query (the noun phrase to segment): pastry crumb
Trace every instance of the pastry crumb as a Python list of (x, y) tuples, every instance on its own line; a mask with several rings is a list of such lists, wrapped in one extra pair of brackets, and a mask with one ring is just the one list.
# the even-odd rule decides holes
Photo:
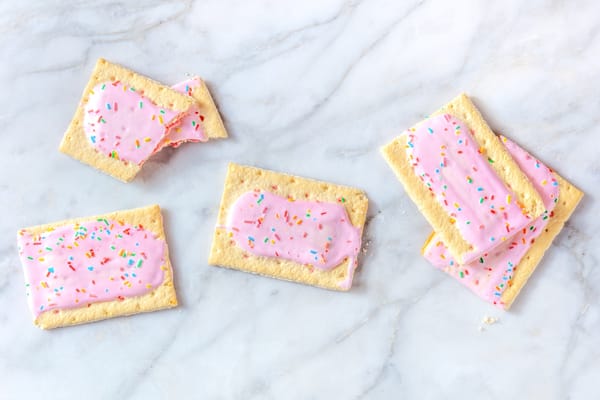
[(361, 250), (363, 254), (366, 254), (368, 252), (370, 244), (371, 244), (371, 240), (366, 240)]
[(499, 318), (488, 316), (487, 315), (482, 318), (481, 323), (478, 327), (478, 331), (481, 332), (485, 331), (487, 326), (495, 324), (499, 322)]

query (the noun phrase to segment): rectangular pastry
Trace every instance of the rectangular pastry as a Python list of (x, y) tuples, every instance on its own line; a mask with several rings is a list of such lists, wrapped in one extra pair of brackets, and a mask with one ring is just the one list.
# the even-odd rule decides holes
[(484, 120), (466, 95), (462, 94), (431, 116), (407, 131), (382, 148), (382, 154), (404, 186), (406, 191), (444, 242), (450, 254), (461, 263), (468, 263), (478, 258), (482, 254), (490, 251), (528, 224), (529, 220), (543, 214), (544, 204), (534, 187)]
[(347, 290), (351, 287), (361, 245), (361, 238), (369, 201), (364, 192), (356, 189), (231, 163), (229, 166), (209, 260), (211, 264), (334, 290)]
[(433, 232), (423, 247), (422, 253), (434, 266), (453, 276), (485, 300), (505, 309), (509, 308), (541, 260), (545, 252), (550, 246), (553, 240), (557, 236), (583, 196), (582, 192), (507, 138), (500, 137), (506, 148), (539, 192), (544, 200), (545, 210), (543, 214), (490, 252), (482, 254), (480, 258), (470, 263), (462, 264), (455, 261), (448, 251), (440, 235)]
[(114, 317), (175, 307), (177, 302), (168, 250), (159, 205), (110, 213), (92, 217), (78, 218), (19, 230), (17, 238), (20, 258), (24, 269), (26, 292), (35, 325), (47, 329), (85, 323)]

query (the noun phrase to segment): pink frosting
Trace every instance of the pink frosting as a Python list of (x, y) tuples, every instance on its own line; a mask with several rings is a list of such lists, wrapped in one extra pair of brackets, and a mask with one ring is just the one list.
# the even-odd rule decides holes
[(269, 192), (259, 190), (245, 193), (238, 198), (228, 211), (227, 229), (231, 234), (237, 246), (257, 256), (281, 258), (327, 271), (348, 259), (348, 279), (338, 284), (344, 289), (351, 287), (358, 252), (361, 246), (361, 231), (351, 224), (344, 206), (340, 204), (311, 201), (295, 201), (281, 197)]
[[(203, 128), (203, 122), (205, 118), (201, 113), (200, 109), (196, 103), (190, 109), (183, 118), (170, 129), (163, 141), (162, 145), (168, 145), (172, 147), (177, 147), (185, 142), (206, 142), (208, 138)], [(176, 84), (172, 86), (173, 89), (192, 97), (192, 90), (201, 86), (201, 81), (199, 77), (194, 77), (185, 81)]]
[(71, 224), (47, 231), (39, 235), (33, 235), (25, 230), (20, 231), (18, 237), (19, 251), (24, 270), (29, 305), (35, 317), (48, 310), (82, 307), (92, 303), (116, 300), (143, 295), (160, 285), (164, 278), (163, 269), (166, 244), (152, 233), (141, 226), (134, 226), (111, 220), (99, 219), (79, 224)]
[(464, 256), (464, 262), (470, 262), (499, 245), (527, 225), (530, 221), (516, 201), (515, 195), (506, 186), (490, 165), (494, 161), (485, 154), (485, 150), (479, 147), (471, 131), (463, 122), (448, 114), (444, 114), (430, 118), (406, 132), (408, 136), (407, 154), (412, 163), (415, 172), (434, 195), (446, 212), (451, 223), (455, 225), (464, 239), (474, 247), (473, 251)]
[(167, 128), (181, 117), (181, 113), (159, 107), (131, 87), (128, 87), (119, 81), (101, 83), (94, 87), (90, 94), (87, 102), (84, 106), (84, 131), (94, 147), (100, 152), (110, 157), (141, 165), (147, 159), (156, 151), (167, 132)]
[[(141, 165), (151, 156), (166, 146), (177, 147), (185, 142), (203, 142), (208, 140), (203, 128), (203, 118), (197, 105), (193, 105), (185, 114), (159, 107), (134, 89), (117, 81), (98, 84), (92, 91), (84, 108), (84, 130), (92, 145), (100, 152), (114, 158)], [(195, 77), (172, 86), (177, 91), (191, 96), (193, 89), (201, 85), (200, 78)]]
[(435, 238), (431, 241), (424, 250), (424, 255), (435, 267), (443, 270), (457, 279), (478, 295), (487, 301), (502, 307), (501, 296), (508, 285), (519, 263), (537, 237), (544, 231), (549, 219), (553, 217), (553, 211), (559, 195), (559, 187), (552, 171), (513, 142), (503, 137), (502, 141), (513, 158), (532, 183), (543, 199), (546, 209), (545, 213), (536, 219), (496, 248), (492, 252), (483, 254), (478, 260), (462, 265), (454, 261), (442, 242)]

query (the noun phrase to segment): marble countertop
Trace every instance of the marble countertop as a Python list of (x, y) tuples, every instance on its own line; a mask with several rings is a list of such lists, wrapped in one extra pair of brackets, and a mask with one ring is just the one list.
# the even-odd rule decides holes
[[(532, 398), (547, 399), (594, 399), (600, 370), (599, 238), (600, 159), (598, 155), (600, 112), (600, 6), (597, 2), (355, 1), (286, 2), (173, 1), (123, 2), (4, 1), (0, 7), (0, 149), (0, 238), (0, 399), (46, 398), (127, 399), (165, 398), (248, 399)], [(418, 253), (430, 229), (380, 155), (379, 147), (463, 90), (472, 96), (494, 129), (514, 139), (587, 193), (510, 312), (503, 312), (477, 298), (451, 278), (431, 267)], [(338, 293), (209, 266), (206, 262), (228, 160), (363, 188), (370, 198), (369, 222), (363, 239), (369, 244), (350, 293)], [(59, 220), (152, 204), (163, 206), (180, 308), (45, 332), (32, 326), (14, 237), (18, 228)], [(228, 140), (186, 145), (154, 157), (131, 184), (124, 184), (56, 151), (97, 57), (118, 62), (165, 83), (174, 83), (193, 73), (206, 78), (232, 137)], [(487, 316), (499, 319), (493, 326), (481, 322)]]

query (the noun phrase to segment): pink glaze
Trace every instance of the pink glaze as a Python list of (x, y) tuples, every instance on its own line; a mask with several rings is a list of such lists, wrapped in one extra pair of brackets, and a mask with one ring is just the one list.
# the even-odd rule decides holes
[(227, 227), (237, 245), (252, 254), (267, 257), (281, 258), (324, 270), (330, 270), (348, 258), (348, 279), (340, 283), (340, 287), (347, 288), (351, 287), (353, 272), (356, 266), (357, 255), (361, 245), (361, 231), (351, 224), (344, 206), (340, 204), (311, 201), (293, 201), (265, 191), (244, 192), (229, 209)]
[(84, 106), (84, 131), (94, 147), (100, 152), (110, 157), (140, 165), (154, 153), (158, 148), (167, 131), (168, 127), (173, 124), (182, 116), (179, 112), (159, 107), (139, 93), (134, 88), (128, 87), (119, 81), (101, 83), (94, 87), (90, 94), (87, 102)]
[(80, 224), (70, 224), (45, 232), (40, 235), (33, 235), (23, 229), (18, 236), (19, 251), (24, 270), (29, 305), (35, 317), (48, 310), (75, 308), (98, 302), (117, 300), (142, 295), (156, 288), (163, 282), (164, 276), (163, 268), (165, 252), (165, 242), (140, 226), (133, 226), (110, 220), (101, 219)]
[(448, 215), (450, 222), (455, 224), (463, 238), (475, 248), (464, 257), (464, 262), (470, 262), (499, 245), (527, 225), (530, 221), (515, 200), (515, 195), (505, 185), (490, 165), (495, 161), (484, 154), (484, 150), (480, 149), (471, 131), (463, 122), (448, 114), (444, 114), (430, 118), (406, 132), (408, 136), (407, 154), (412, 163), (415, 172), (440, 203)]
[[(204, 115), (201, 114), (198, 105), (194, 104), (182, 119), (173, 126), (163, 140), (162, 146), (167, 145), (173, 147), (177, 147), (186, 142), (206, 142), (208, 138), (205, 133), (203, 127)], [(172, 86), (173, 89), (192, 97), (192, 90), (202, 85), (199, 77), (194, 77), (185, 81), (179, 83)]]
[(503, 137), (502, 141), (509, 152), (543, 198), (546, 209), (545, 213), (492, 251), (483, 255), (480, 259), (464, 265), (460, 265), (453, 260), (443, 243), (434, 237), (424, 250), (425, 258), (437, 268), (441, 269), (453, 276), (485, 300), (502, 307), (501, 296), (508, 285), (519, 263), (537, 237), (542, 233), (549, 220), (553, 215), (553, 210), (558, 199), (559, 193), (558, 183), (550, 169), (541, 163), (513, 142)]

